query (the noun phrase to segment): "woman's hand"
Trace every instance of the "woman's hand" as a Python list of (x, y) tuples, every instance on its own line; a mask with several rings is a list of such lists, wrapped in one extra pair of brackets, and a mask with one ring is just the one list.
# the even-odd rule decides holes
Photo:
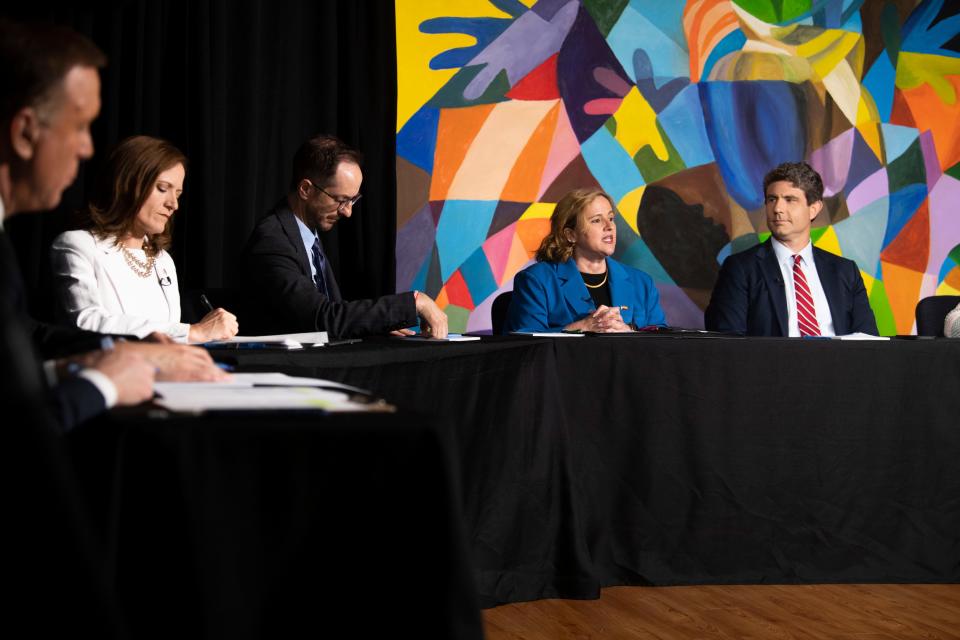
[(200, 322), (190, 325), (188, 341), (192, 343), (200, 343), (231, 338), (238, 333), (238, 323), (235, 315), (221, 308), (217, 308), (207, 314)]
[(565, 327), (566, 331), (577, 331), (602, 333), (613, 332), (627, 332), (631, 331), (630, 327), (623, 321), (620, 315), (620, 309), (617, 307), (609, 307), (602, 305), (591, 314)]

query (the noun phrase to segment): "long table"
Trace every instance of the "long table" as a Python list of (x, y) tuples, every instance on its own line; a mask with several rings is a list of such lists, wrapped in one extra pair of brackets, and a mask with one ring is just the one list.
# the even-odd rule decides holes
[(414, 629), (423, 637), (482, 638), (482, 624), (461, 515), (457, 473), (445, 427), (435, 419), (408, 412), (322, 415), (316, 412), (260, 412), (198, 417), (149, 414), (138, 409), (113, 412), (107, 419), (86, 425), (69, 436), (81, 485), (89, 499), (107, 557), (105, 572), (113, 586), (131, 638), (262, 638), (323, 637), (338, 630), (357, 637), (391, 637), (400, 629)]
[(480, 343), (423, 344), (386, 339), (299, 352), (266, 351), (218, 352), (217, 358), (234, 358), (245, 370), (274, 370), (324, 377), (370, 389), (409, 410), (435, 415), (452, 428), (460, 475), (465, 523), (483, 606), (550, 597), (591, 598), (607, 585), (648, 584), (875, 582), (957, 582), (960, 568), (960, 340), (854, 341), (647, 336), (563, 338), (488, 337)]

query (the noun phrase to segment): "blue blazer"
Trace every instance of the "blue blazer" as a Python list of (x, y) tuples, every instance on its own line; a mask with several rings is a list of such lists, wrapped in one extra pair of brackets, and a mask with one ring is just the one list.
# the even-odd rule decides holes
[[(728, 257), (723, 264), (709, 304), (705, 313), (705, 325), (708, 330), (734, 333), (752, 336), (788, 336), (788, 324), (785, 285), (771, 242), (768, 240), (758, 246)], [(855, 262), (814, 247), (813, 254), (818, 275), (832, 315), (835, 333), (841, 335), (857, 332), (878, 335), (875, 318), (869, 304), (862, 278)]]
[[(558, 332), (571, 323), (591, 313), (597, 309), (572, 258), (562, 263), (538, 262), (515, 275), (514, 287), (504, 331), (547, 332)], [(611, 300), (614, 306), (627, 306), (620, 312), (625, 323), (640, 326), (666, 324), (665, 316), (659, 305), (659, 295), (651, 277), (642, 271), (621, 264), (608, 257), (607, 262)]]

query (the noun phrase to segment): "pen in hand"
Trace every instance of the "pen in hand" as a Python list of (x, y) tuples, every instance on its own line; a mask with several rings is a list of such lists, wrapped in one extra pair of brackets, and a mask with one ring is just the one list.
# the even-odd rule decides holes
[(200, 294), (200, 300), (207, 312), (213, 312), (214, 308), (213, 306), (205, 294)]

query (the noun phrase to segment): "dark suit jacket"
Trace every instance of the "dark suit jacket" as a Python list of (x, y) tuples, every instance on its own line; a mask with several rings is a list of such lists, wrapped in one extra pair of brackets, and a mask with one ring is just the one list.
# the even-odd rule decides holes
[[(101, 334), (40, 323), (29, 316), (22, 278), (13, 248), (6, 232), (0, 232), (0, 304), (24, 335), (30, 335), (34, 344), (47, 360), (101, 348), (100, 347)], [(56, 420), (65, 432), (105, 410), (105, 400), (94, 384), (82, 378), (69, 378), (46, 390), (48, 403)], [(39, 373), (41, 365), (29, 345), (24, 345), (24, 349), (31, 353), (32, 363)]]
[[(788, 316), (784, 281), (770, 240), (760, 245), (728, 257), (723, 264), (709, 304), (705, 313), (705, 325), (708, 330), (728, 332), (752, 336), (786, 336), (788, 331)], [(869, 304), (862, 278), (854, 262), (814, 247), (813, 252), (816, 269), (832, 315), (835, 333), (841, 335), (859, 332), (877, 335), (878, 331), (875, 318)]]
[[(254, 334), (270, 334), (327, 331), (331, 339), (386, 333), (393, 330), (418, 324), (413, 292), (384, 296), (377, 299), (335, 302), (318, 292), (312, 279), (308, 258), (295, 217), (283, 199), (255, 227), (243, 251), (242, 266), (251, 304), (246, 304), (246, 315), (240, 320)], [(328, 283), (334, 292), (338, 291), (335, 279), (328, 272)]]

